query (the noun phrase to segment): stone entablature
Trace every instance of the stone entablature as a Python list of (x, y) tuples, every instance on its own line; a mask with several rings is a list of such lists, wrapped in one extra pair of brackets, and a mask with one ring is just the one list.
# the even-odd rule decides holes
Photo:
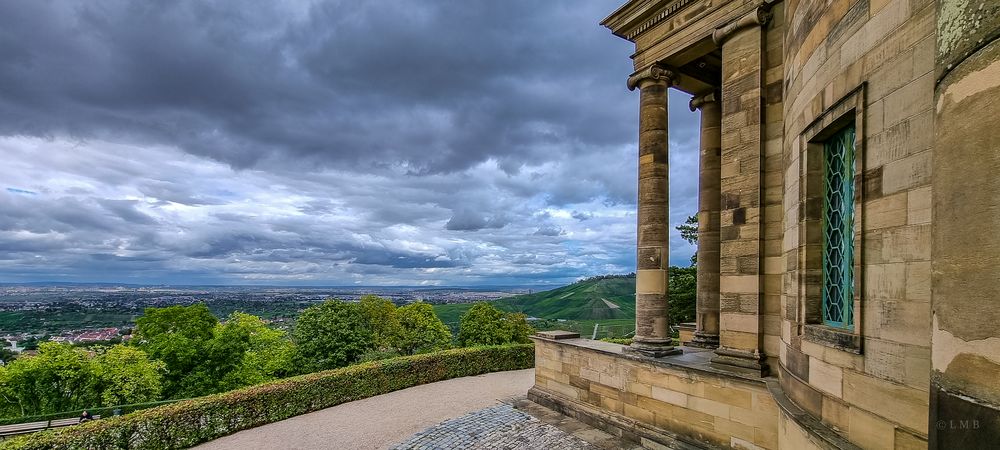
[[(686, 7), (693, 3), (699, 3), (699, 0), (650, 0), (643, 2), (633, 2), (625, 5), (602, 22), (616, 35), (628, 40), (632, 40), (639, 34), (682, 11)], [(704, 5), (699, 9), (704, 9), (712, 4), (707, 1), (701, 1)]]

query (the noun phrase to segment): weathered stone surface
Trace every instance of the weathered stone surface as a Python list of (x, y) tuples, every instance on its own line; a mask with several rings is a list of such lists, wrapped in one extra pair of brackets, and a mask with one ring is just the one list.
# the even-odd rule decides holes
[[(637, 401), (647, 392), (664, 412), (652, 415), (655, 424), (692, 437), (729, 446), (745, 443), (767, 447), (818, 448), (829, 442), (820, 427), (861, 447), (920, 448), (931, 430), (931, 445), (978, 443), (954, 429), (928, 430), (928, 416), (966, 412), (978, 418), (1000, 399), (1000, 387), (979, 375), (999, 371), (1000, 309), (982, 307), (997, 302), (1000, 219), (1000, 154), (989, 149), (1000, 148), (1000, 101), (1000, 6), (977, 0), (834, 0), (819, 2), (775, 2), (766, 16), (750, 16), (756, 2), (646, 2), (635, 0), (608, 19), (636, 44), (635, 68), (645, 70), (655, 63), (675, 64), (684, 79), (674, 87), (698, 95), (720, 88), (720, 136), (703, 135), (699, 218), (701, 223), (698, 330), (719, 329), (718, 363), (783, 365), (781, 384), (785, 394), (821, 427), (802, 426), (801, 416), (780, 418), (774, 430), (755, 429), (752, 442), (743, 426), (761, 425), (742, 412), (732, 412), (746, 401), (725, 383), (684, 382), (667, 375), (667, 387), (653, 378), (636, 381)], [(842, 330), (823, 325), (825, 140), (848, 124), (856, 126), (854, 273), (853, 326)], [(664, 221), (652, 219), (639, 229), (654, 241), (665, 238)], [(647, 248), (655, 257), (640, 263), (639, 270), (657, 270), (668, 254)], [(659, 140), (659, 115), (640, 129)], [(717, 154), (708, 152), (718, 142), (718, 176), (703, 169)], [(710, 421), (722, 404), (731, 408), (730, 417)], [(673, 410), (681, 398), (690, 415), (682, 418)], [(657, 208), (667, 203), (648, 195), (639, 195)], [(661, 171), (639, 169), (642, 177), (660, 177)], [(697, 42), (698, 36), (717, 35), (715, 43)], [(718, 200), (718, 221), (708, 207)], [(717, 280), (718, 297), (710, 291)]]
[(931, 236), (933, 261), (930, 298), (933, 306), (932, 328), (931, 428), (929, 441), (933, 447), (973, 448), (993, 445), (1000, 437), (1000, 412), (996, 407), (1000, 398), (1000, 385), (986, 374), (1000, 369), (1000, 335), (997, 331), (1000, 320), (1000, 310), (994, 306), (1000, 298), (997, 287), (1000, 271), (996, 263), (1000, 255), (1000, 241), (996, 237), (1000, 228), (1000, 182), (994, 174), (1000, 169), (1000, 152), (986, 150), (1000, 147), (1000, 128), (995, 125), (1000, 110), (1000, 42), (995, 40), (1000, 31), (996, 5), (988, 2), (941, 1), (939, 5), (938, 30), (939, 36), (937, 73), (942, 76), (936, 95)]
[[(598, 408), (606, 414), (613, 414), (639, 421), (645, 426), (680, 435), (694, 440), (729, 446), (733, 437), (763, 448), (773, 448), (777, 440), (777, 409), (762, 381), (750, 381), (733, 377), (709, 367), (708, 361), (714, 353), (703, 350), (681, 356), (669, 356), (659, 360), (632, 357), (600, 351), (585, 344), (591, 340), (536, 340), (536, 365), (549, 366), (543, 359), (556, 355), (574, 354), (579, 356), (587, 367), (594, 367), (605, 380), (620, 380), (620, 387), (612, 386), (618, 381), (606, 383), (589, 383), (587, 395), (578, 395), (574, 386), (557, 386), (556, 376), (545, 376), (546, 384), (537, 383), (535, 388), (549, 394)], [(574, 395), (565, 396), (568, 387)], [(556, 348), (560, 351), (547, 351)]]
[(638, 86), (640, 94), (638, 209), (637, 263), (636, 282), (636, 331), (632, 350), (651, 356), (659, 356), (673, 352), (668, 327), (667, 292), (668, 240), (669, 221), (668, 190), (667, 90), (674, 82), (674, 72), (659, 66), (654, 66), (631, 77), (628, 82), (630, 89)]
[[(561, 430), (555, 426), (543, 422), (525, 413), (515, 409), (509, 404), (502, 404), (449, 420), (421, 432), (404, 442), (393, 447), (394, 450), (435, 448), (443, 450), (456, 449), (495, 449), (510, 448), (548, 450), (573, 450), (577, 449), (594, 450), (601, 448), (575, 435)], [(614, 442), (612, 436), (604, 434), (603, 441)], [(591, 433), (598, 433), (598, 430), (587, 430)]]
[(552, 339), (566, 339), (579, 338), (580, 334), (575, 332), (571, 332), (559, 330), (554, 330), (550, 331), (541, 331), (536, 333), (541, 337)]

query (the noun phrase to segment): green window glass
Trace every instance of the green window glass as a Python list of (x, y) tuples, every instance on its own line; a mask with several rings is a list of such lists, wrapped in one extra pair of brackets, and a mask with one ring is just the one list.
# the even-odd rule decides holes
[(823, 320), (826, 325), (841, 328), (853, 329), (854, 265), (855, 153), (855, 127), (851, 126), (842, 130), (830, 138), (824, 145), (825, 166), (824, 170), (825, 186), (823, 213), (823, 283), (822, 300)]

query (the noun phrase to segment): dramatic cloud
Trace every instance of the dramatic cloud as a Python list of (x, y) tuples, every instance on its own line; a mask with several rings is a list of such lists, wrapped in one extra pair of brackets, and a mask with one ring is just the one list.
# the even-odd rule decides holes
[[(625, 89), (632, 46), (596, 24), (618, 5), (614, 2), (267, 1), (145, 2), (97, 0), (84, 2), (0, 2), (0, 229), (0, 281), (58, 280), (193, 283), (374, 284), (560, 284), (582, 276), (634, 270), (637, 108), (638, 95)], [(696, 210), (697, 117), (686, 109), (687, 98), (677, 91), (671, 95), (671, 221), (677, 225)], [(686, 266), (693, 249), (674, 234), (670, 261)]]

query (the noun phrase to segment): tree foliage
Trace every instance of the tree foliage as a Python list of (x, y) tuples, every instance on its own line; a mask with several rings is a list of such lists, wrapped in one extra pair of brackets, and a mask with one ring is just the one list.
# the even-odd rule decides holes
[(285, 332), (269, 328), (260, 317), (240, 312), (233, 312), (224, 323), (217, 325), (214, 331), (213, 353), (219, 357), (218, 361), (227, 361), (227, 365), (219, 368), (221, 373), (221, 390), (228, 390), (250, 385), (257, 384), (292, 375), (297, 372), (294, 363), (295, 347), (287, 337)]
[(691, 215), (686, 219), (685, 223), (677, 226), (676, 228), (680, 233), (681, 237), (690, 244), (697, 245), (698, 239), (698, 229), (699, 221), (697, 215)]
[(199, 396), (275, 379), (295, 373), (293, 360), (294, 346), (281, 331), (268, 328), (259, 317), (237, 312), (230, 315), (224, 323), (220, 323), (203, 303), (189, 306), (173, 306), (165, 308), (149, 308), (137, 322), (135, 343), (152, 357), (163, 362), (166, 368), (164, 394), (167, 399)]
[(525, 315), (517, 313), (505, 313), (487, 302), (478, 302), (461, 318), (458, 340), (460, 345), (467, 346), (499, 345), (529, 342), (528, 337), (532, 331), (531, 327), (527, 324)]
[(458, 377), (473, 376), (491, 372), (524, 369), (534, 366), (534, 349), (531, 344), (499, 347), (486, 347), (449, 350), (357, 365), (329, 371), (286, 379), (131, 414), (111, 420), (99, 420), (55, 431), (30, 434), (4, 441), (3, 448), (25, 450), (129, 448), (134, 449), (163, 449), (186, 448), (242, 430), (263, 425), (347, 402), (387, 393), (414, 386)]
[(15, 359), (16, 359), (17, 355), (14, 351), (9, 348), (5, 347), (0, 347), (0, 363), (5, 364), (9, 363)]
[(668, 271), (669, 277), (669, 295), (668, 299), (671, 325), (687, 322), (693, 322), (696, 318), (696, 267), (670, 267)]
[(165, 370), (165, 365), (162, 361), (152, 360), (143, 352), (137, 348), (120, 345), (116, 345), (96, 357), (94, 361), (94, 376), (101, 398), (101, 405), (108, 407), (118, 405), (155, 401), (160, 398), (162, 387), (162, 375)]
[(365, 295), (359, 299), (359, 307), (372, 332), (373, 343), (378, 351), (392, 353), (399, 347), (403, 332), (397, 313), (397, 308), (392, 301), (373, 295)]
[(163, 363), (150, 360), (145, 353), (137, 349), (116, 345), (99, 354), (94, 355), (84, 350), (65, 344), (46, 342), (39, 345), (39, 353), (34, 356), (21, 357), (0, 369), (0, 394), (3, 400), (0, 410), (6, 416), (23, 416), (44, 414), (100, 406), (109, 406), (153, 400), (159, 397), (163, 367)]
[(452, 335), (449, 329), (435, 314), (431, 305), (423, 302), (418, 302), (409, 304), (398, 309), (398, 318), (401, 328), (401, 334), (399, 340), (399, 349), (401, 353), (408, 355), (446, 349), (451, 346)]
[(308, 307), (300, 314), (293, 332), (293, 337), (298, 349), (296, 360), (298, 366), (306, 371), (317, 371), (345, 366), (356, 361), (365, 353), (375, 348), (374, 338), (369, 323), (358, 304), (331, 299), (321, 304)]
[[(699, 220), (697, 215), (691, 215), (686, 219), (685, 223), (677, 226), (676, 228), (679, 232), (682, 238), (690, 244), (697, 246), (698, 244), (698, 236)], [(697, 265), (697, 251), (691, 257), (692, 266)]]
[[(271, 328), (260, 317), (236, 311), (220, 322), (204, 304), (150, 308), (137, 320), (132, 339), (127, 345), (92, 346), (88, 349), (50, 342), (41, 343), (37, 356), (22, 356), (0, 367), (0, 416), (16, 417), (200, 396), (268, 382), (292, 375), (342, 367), (353, 363), (442, 350), (452, 347), (452, 334), (429, 304), (418, 302), (397, 308), (390, 300), (366, 295), (357, 303), (332, 300), (307, 308), (300, 314), (291, 336)], [(529, 343), (527, 337), (532, 331), (524, 314), (505, 313), (484, 302), (476, 305), (462, 320), (461, 342), (468, 346), (498, 345), (512, 343)]]
[(172, 306), (164, 308), (147, 308), (142, 316), (137, 320), (133, 342), (151, 357), (164, 362), (167, 370), (164, 380), (164, 393), (167, 398), (190, 397), (212, 393), (218, 386), (219, 381), (217, 367), (221, 365), (231, 366), (231, 360), (219, 359), (219, 350), (213, 341), (213, 331), (218, 323), (217, 319), (203, 303), (187, 306)]

